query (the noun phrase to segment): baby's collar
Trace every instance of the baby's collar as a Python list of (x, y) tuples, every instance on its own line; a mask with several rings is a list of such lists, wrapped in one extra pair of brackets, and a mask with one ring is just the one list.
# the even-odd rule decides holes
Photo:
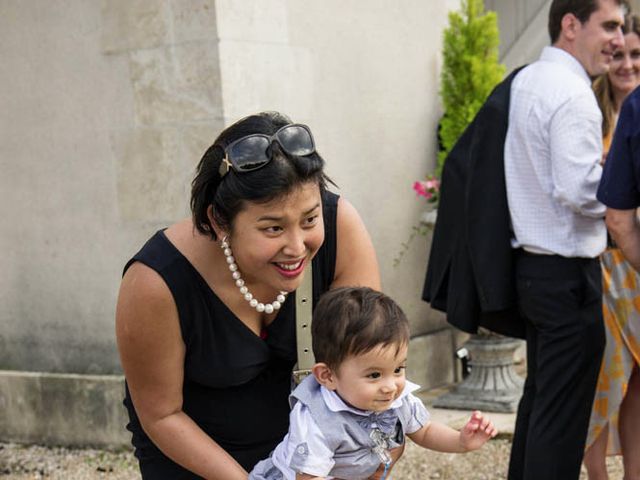
[[(368, 416), (372, 414), (372, 411), (358, 409), (347, 404), (342, 399), (336, 392), (328, 389), (320, 384), (321, 394), (325, 403), (330, 410), (334, 412), (346, 411), (363, 416)], [(401, 406), (404, 398), (408, 395), (417, 390), (420, 389), (420, 386), (407, 380), (403, 391), (397, 399), (391, 404), (390, 409), (397, 408)]]

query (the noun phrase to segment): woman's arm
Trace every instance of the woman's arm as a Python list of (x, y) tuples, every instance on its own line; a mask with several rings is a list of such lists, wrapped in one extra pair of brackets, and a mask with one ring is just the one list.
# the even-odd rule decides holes
[(336, 270), (334, 280), (331, 286), (333, 288), (341, 286), (367, 286), (377, 290), (381, 289), (380, 275), (376, 256), (371, 239), (356, 209), (344, 198), (340, 197), (338, 201), (337, 218), (337, 241)]
[(247, 479), (247, 474), (237, 462), (193, 422), (182, 410), (183, 371), (185, 348), (181, 335), (177, 310), (172, 296), (167, 286), (156, 272), (142, 264), (136, 262), (128, 269), (121, 284), (116, 313), (116, 336), (122, 364), (134, 406), (144, 430), (157, 447), (167, 456), (187, 469), (207, 479)]
[(622, 210), (607, 208), (606, 219), (606, 224), (608, 229), (616, 244), (620, 249), (627, 260), (635, 270), (640, 271), (640, 224), (637, 214), (636, 209)]

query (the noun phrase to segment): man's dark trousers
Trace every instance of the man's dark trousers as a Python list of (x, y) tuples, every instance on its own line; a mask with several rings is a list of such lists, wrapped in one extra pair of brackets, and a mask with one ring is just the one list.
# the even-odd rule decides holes
[(519, 405), (509, 468), (508, 480), (578, 480), (583, 456), (591, 410), (605, 342), (602, 308), (601, 271), (598, 259), (568, 258), (555, 255), (538, 255), (518, 250), (516, 257), (516, 281), (519, 307), (526, 321), (527, 335), (527, 377), (522, 398)]

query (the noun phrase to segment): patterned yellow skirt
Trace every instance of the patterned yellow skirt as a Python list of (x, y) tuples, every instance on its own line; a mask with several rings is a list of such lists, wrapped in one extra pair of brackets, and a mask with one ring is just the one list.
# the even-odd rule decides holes
[(621, 454), (618, 430), (618, 413), (627, 388), (629, 379), (635, 364), (640, 364), (640, 276), (623, 257), (620, 249), (608, 249), (601, 256), (603, 279), (603, 312), (607, 341), (592, 411), (587, 442), (588, 448), (609, 423), (609, 437), (607, 451), (608, 456)]

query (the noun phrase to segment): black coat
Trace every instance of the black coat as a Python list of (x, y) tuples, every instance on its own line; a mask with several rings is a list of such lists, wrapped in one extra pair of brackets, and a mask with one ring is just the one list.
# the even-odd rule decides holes
[(435, 226), (422, 298), (434, 308), (446, 312), (448, 322), (466, 332), (475, 333), (480, 325), (504, 335), (525, 338), (524, 323), (517, 309), (513, 262), (514, 253), (510, 243), (512, 237), (506, 191), (504, 168), (504, 144), (508, 124), (510, 88), (518, 68), (494, 89), (447, 157), (443, 170), (437, 220)]

